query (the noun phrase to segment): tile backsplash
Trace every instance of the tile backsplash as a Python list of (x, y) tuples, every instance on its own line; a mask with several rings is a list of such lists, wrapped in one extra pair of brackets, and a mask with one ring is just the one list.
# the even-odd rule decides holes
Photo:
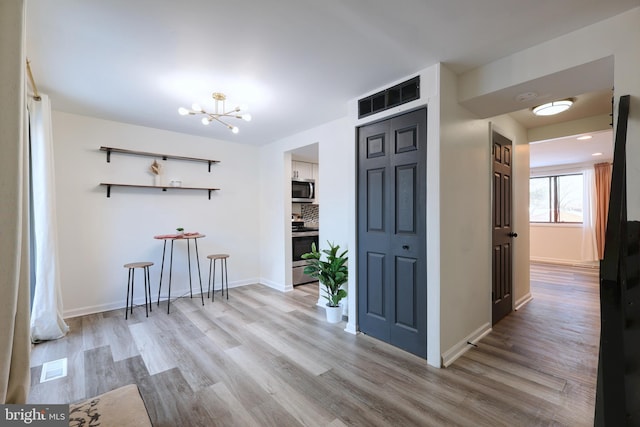
[(301, 204), (301, 216), (306, 225), (307, 223), (318, 224), (319, 220), (319, 205), (313, 204)]

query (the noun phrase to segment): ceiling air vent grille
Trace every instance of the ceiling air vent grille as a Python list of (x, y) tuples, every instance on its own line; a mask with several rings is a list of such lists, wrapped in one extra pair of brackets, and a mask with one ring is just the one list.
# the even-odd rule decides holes
[(358, 118), (362, 118), (406, 103), (420, 98), (420, 75), (411, 79), (367, 97), (363, 98), (358, 101)]

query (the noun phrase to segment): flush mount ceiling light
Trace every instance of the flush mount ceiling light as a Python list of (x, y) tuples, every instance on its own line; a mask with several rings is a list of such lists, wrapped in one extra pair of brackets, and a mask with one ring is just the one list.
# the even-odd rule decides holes
[(532, 109), (533, 113), (538, 116), (548, 116), (558, 114), (565, 111), (571, 107), (574, 101), (573, 99), (564, 99), (562, 100), (556, 101), (544, 104), (537, 106)]
[(214, 120), (222, 124), (234, 133), (238, 133), (239, 131), (238, 127), (230, 125), (221, 118), (233, 118), (242, 119), (246, 121), (251, 121), (252, 117), (247, 113), (242, 113), (248, 108), (243, 106), (238, 106), (228, 111), (225, 110), (225, 106), (226, 94), (215, 92), (211, 95), (215, 102), (214, 112), (207, 112), (198, 104), (193, 104), (190, 110), (181, 106), (178, 110), (179, 115), (195, 115), (200, 114), (204, 115), (201, 121), (204, 125), (208, 125)]

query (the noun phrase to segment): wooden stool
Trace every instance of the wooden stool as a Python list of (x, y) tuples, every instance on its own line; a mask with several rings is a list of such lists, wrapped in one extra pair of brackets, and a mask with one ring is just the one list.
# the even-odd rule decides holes
[(227, 293), (227, 300), (229, 295), (228, 288), (227, 260), (229, 256), (228, 254), (213, 254), (206, 257), (210, 260), (209, 278), (208, 285), (208, 298), (209, 296), (209, 289), (211, 289), (211, 297), (212, 301), (214, 300), (215, 284), (215, 261), (220, 260), (221, 276), (221, 287), (223, 297), (224, 295), (224, 286), (226, 281)]
[(145, 305), (146, 315), (148, 318), (148, 312), (152, 311), (151, 306), (150, 284), (149, 267), (153, 265), (153, 262), (136, 262), (132, 263), (124, 264), (124, 268), (128, 268), (128, 277), (127, 300), (125, 310), (125, 319), (128, 319), (129, 305), (129, 293), (131, 296), (131, 305), (130, 310), (132, 315), (133, 309), (134, 275), (136, 268), (142, 268), (145, 282)]

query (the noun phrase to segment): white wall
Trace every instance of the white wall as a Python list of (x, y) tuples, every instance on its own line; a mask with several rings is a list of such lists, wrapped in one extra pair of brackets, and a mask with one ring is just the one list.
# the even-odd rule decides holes
[(530, 256), (532, 261), (547, 262), (551, 263), (573, 265), (592, 264), (582, 259), (582, 249), (583, 233), (581, 225), (543, 224), (530, 224)]
[[(491, 196), (491, 175), (492, 165), (490, 127), (513, 141), (513, 228), (520, 236), (514, 241), (513, 280), (514, 300), (529, 294), (528, 243), (528, 186), (529, 166), (526, 130), (508, 116), (501, 116), (488, 120), (480, 119), (457, 103), (457, 77), (443, 65), (441, 72), (441, 116), (440, 165), (441, 201), (440, 205), (441, 227), (441, 340), (443, 362), (446, 366), (468, 348), (467, 341), (475, 341), (491, 330)], [(523, 178), (526, 185), (520, 185)]]
[[(55, 151), (58, 230), (64, 307), (66, 317), (121, 307), (125, 305), (127, 273), (122, 264), (135, 261), (151, 261), (155, 263), (151, 270), (152, 296), (157, 295), (163, 242), (153, 239), (154, 235), (172, 233), (176, 227), (184, 227), (186, 231), (198, 231), (207, 235), (198, 245), (205, 288), (208, 273), (207, 254), (218, 252), (230, 253), (229, 268), (230, 286), (258, 282), (260, 251), (258, 242), (260, 209), (256, 192), (258, 176), (258, 149), (254, 147), (53, 111), (53, 129)], [(152, 189), (112, 188), (110, 198), (106, 198), (106, 189), (97, 184), (104, 182), (152, 184), (153, 178), (147, 171), (154, 158), (112, 154), (110, 163), (106, 163), (106, 154), (98, 150), (100, 146), (110, 146), (135, 150), (216, 159), (221, 161), (207, 173), (207, 164), (170, 160), (163, 162), (167, 179), (180, 178), (185, 186), (210, 186), (222, 189), (209, 199), (206, 191), (163, 191)], [(188, 289), (188, 280), (185, 242), (175, 242), (172, 295), (179, 295)], [(138, 272), (135, 298), (144, 301), (142, 275)], [(199, 289), (196, 266), (192, 265), (194, 285)], [(167, 288), (164, 282), (163, 295)]]
[(441, 263), (441, 345), (445, 366), (451, 357), (447, 353), (459, 343), (480, 328), (487, 330), (491, 327), (487, 309), (490, 301), (491, 274), (490, 267), (490, 179), (490, 153), (488, 121), (481, 120), (457, 103), (457, 77), (443, 65), (441, 72), (440, 124), (441, 128), (440, 153), (440, 171)]

